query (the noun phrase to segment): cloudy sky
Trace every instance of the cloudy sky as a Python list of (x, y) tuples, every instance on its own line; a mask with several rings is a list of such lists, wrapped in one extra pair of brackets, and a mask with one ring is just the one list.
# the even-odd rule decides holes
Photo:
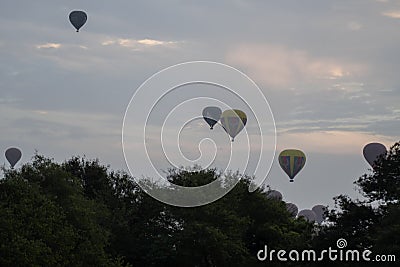
[[(167, 67), (187, 61), (204, 60), (227, 64), (245, 73), (257, 84), (267, 98), (275, 119), (277, 134), (277, 152), (287, 148), (298, 148), (307, 153), (307, 164), (291, 184), (275, 160), (267, 180), (271, 187), (282, 192), (285, 200), (298, 204), (300, 208), (310, 208), (315, 204), (332, 204), (332, 197), (342, 193), (358, 197), (352, 182), (370, 168), (362, 157), (362, 148), (367, 143), (377, 141), (389, 146), (399, 140), (400, 122), (400, 51), (400, 0), (275, 1), (245, 0), (199, 1), (190, 0), (148, 1), (117, 0), (113, 1), (38, 1), (18, 0), (0, 2), (0, 121), (1, 126), (0, 150), (16, 145), (24, 152), (22, 162), (29, 161), (35, 150), (58, 161), (62, 161), (74, 155), (85, 155), (90, 158), (96, 158), (115, 169), (127, 169), (122, 152), (121, 131), (124, 114), (130, 99), (138, 87), (153, 74)], [(89, 20), (77, 34), (67, 19), (71, 10), (85, 10)], [(184, 139), (186, 143), (198, 143), (199, 137), (190, 132)], [(193, 141), (186, 140), (187, 136), (195, 136)], [(221, 141), (223, 146), (230, 146), (229, 142)], [(149, 153), (157, 154), (159, 150), (155, 149)], [(195, 151), (185, 148), (189, 154)]]

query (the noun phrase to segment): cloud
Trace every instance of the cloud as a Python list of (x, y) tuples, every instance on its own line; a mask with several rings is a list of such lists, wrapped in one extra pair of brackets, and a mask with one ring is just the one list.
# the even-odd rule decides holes
[(278, 133), (284, 134), (289, 133), (303, 133), (317, 131), (343, 130), (344, 129), (350, 130), (361, 131), (365, 132), (369, 126), (376, 123), (380, 123), (384, 122), (390, 124), (395, 124), (400, 118), (400, 113), (395, 110), (391, 114), (373, 115), (364, 115), (353, 117), (344, 118), (328, 119), (300, 119), (284, 121), (277, 123), (277, 127)]
[(48, 113), (48, 111), (42, 110), (34, 110), (35, 113), (42, 115), (47, 115)]
[(329, 90), (336, 91), (340, 92), (340, 97), (344, 97), (350, 100), (358, 98), (358, 99), (362, 99), (365, 101), (374, 101), (376, 100), (371, 98), (371, 92), (367, 90), (369, 88), (365, 88), (364, 84), (359, 82), (343, 82), (339, 83), (333, 84)]
[(160, 64), (155, 62), (171, 60), (176, 60), (177, 56), (181, 55), (181, 48), (182, 41), (154, 39), (134, 39), (120, 38), (102, 34), (86, 34), (79, 43), (67, 39), (62, 41), (51, 43), (33, 43), (34, 51), (29, 47), (22, 47), (21, 49), (26, 49), (31, 61), (54, 64), (58, 67), (76, 72), (89, 73), (97, 73), (102, 72), (108, 75), (117, 75), (121, 77), (132, 71), (132, 59), (136, 62), (140, 62), (140, 71), (143, 71), (145, 66), (154, 69), (154, 66)]
[(314, 131), (316, 132), (302, 133), (294, 133), (284, 134), (278, 137), (278, 151), (288, 148), (299, 148), (306, 152), (323, 152), (326, 154), (336, 154), (340, 155), (347, 154), (360, 154), (363, 147), (368, 143), (374, 141), (383, 143), (388, 147), (397, 141), (395, 140), (384, 136), (365, 133), (361, 132), (341, 131)]
[(36, 48), (39, 49), (57, 49), (61, 47), (61, 44), (57, 43), (46, 43), (44, 44), (36, 45)]
[(16, 103), (21, 101), (21, 99), (19, 98), (1, 98), (0, 96), (0, 104), (11, 104)]
[(132, 48), (139, 49), (146, 47), (162, 46), (163, 47), (172, 47), (178, 44), (178, 42), (176, 41), (164, 41), (152, 39), (138, 39), (140, 40), (132, 39), (117, 38), (115, 39), (109, 39), (100, 43), (104, 46), (107, 46), (116, 45), (128, 48)]
[(350, 63), (343, 60), (327, 58), (314, 57), (306, 51), (290, 49), (285, 46), (266, 44), (253, 44), (249, 43), (235, 46), (229, 50), (226, 56), (228, 63), (245, 68), (247, 73), (265, 85), (272, 87), (295, 87), (303, 83), (315, 83), (316, 81), (341, 79), (362, 73), (367, 68), (360, 64)]
[(83, 154), (106, 158), (111, 152), (116, 158), (122, 147), (118, 143), (120, 139), (120, 131), (119, 118), (106, 113), (84, 113), (72, 111), (60, 111), (40, 109), (23, 109), (7, 105), (0, 105), (0, 112), (4, 115), (0, 118), (0, 122), (3, 127), (1, 144), (20, 144), (20, 147), (26, 151), (33, 151), (33, 149), (37, 149), (42, 153), (46, 151), (53, 155), (58, 155), (61, 159), (74, 154)]
[[(96, 113), (84, 113), (73, 111), (62, 111), (39, 109), (20, 109), (7, 105), (2, 105), (0, 108), (0, 112), (7, 115), (1, 120), (2, 124), (10, 127), (5, 127), (11, 131), (17, 129), (23, 129), (26, 131), (32, 130), (36, 124), (44, 128), (36, 129), (39, 133), (40, 131), (47, 132), (51, 132), (51, 135), (45, 136), (47, 138), (52, 138), (58, 136), (58, 132), (63, 132), (68, 130), (66, 129), (82, 129), (82, 132), (89, 133), (93, 136), (97, 136), (106, 135), (111, 132), (118, 136), (120, 131), (119, 127), (116, 129), (109, 126), (115, 126), (117, 121), (115, 116), (105, 113), (100, 114)], [(109, 129), (108, 131), (104, 131), (104, 129)], [(85, 138), (85, 135), (80, 137)]]
[(138, 40), (137, 43), (151, 46), (158, 45), (162, 45), (170, 43), (175, 43), (173, 42), (167, 42), (155, 40), (149, 39), (141, 39), (143, 40)]
[(116, 43), (116, 41), (114, 40), (106, 40), (108, 41), (103, 41), (101, 44), (104, 46), (112, 45)]
[(382, 13), (382, 15), (388, 17), (396, 19), (400, 19), (400, 11), (390, 11)]
[(357, 31), (361, 29), (363, 27), (361, 23), (354, 21), (350, 21), (347, 25), (348, 29), (352, 31)]

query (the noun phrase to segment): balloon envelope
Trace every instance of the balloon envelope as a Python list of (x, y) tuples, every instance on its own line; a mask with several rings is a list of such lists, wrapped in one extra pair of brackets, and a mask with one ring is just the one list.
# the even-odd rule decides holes
[(363, 153), (364, 157), (371, 167), (374, 168), (376, 160), (378, 159), (380, 155), (382, 155), (386, 154), (387, 151), (385, 146), (383, 144), (379, 143), (368, 143), (363, 149)]
[(281, 201), (283, 197), (282, 198), (282, 194), (278, 191), (274, 190), (271, 190), (267, 192), (267, 196), (269, 199), (278, 200), (276, 201)]
[(243, 129), (247, 122), (247, 118), (246, 114), (242, 111), (240, 110), (234, 109), (232, 110), (226, 110), (222, 113), (221, 118), (221, 123), (225, 131), (229, 134), (232, 139), (233, 142), (235, 137), (242, 129)]
[(290, 178), (290, 182), (293, 182), (294, 177), (297, 175), (304, 166), (306, 161), (306, 157), (304, 153), (302, 151), (294, 149), (288, 149), (290, 150), (285, 150), (280, 153), (279, 158), (279, 163), (281, 167), (289, 177)]
[(301, 210), (298, 214), (298, 217), (303, 217), (309, 222), (315, 222), (316, 220), (316, 215), (314, 211), (307, 209), (303, 209), (305, 210)]
[(5, 151), (5, 156), (7, 160), (10, 164), (12, 168), (16, 165), (16, 163), (20, 160), (22, 156), (22, 152), (17, 148), (10, 148)]
[(316, 220), (319, 224), (323, 222), (321, 221), (324, 221), (326, 217), (326, 214), (325, 214), (327, 210), (326, 206), (322, 205), (315, 205), (312, 209), (316, 215)]
[(77, 32), (79, 32), (79, 29), (86, 23), (87, 19), (87, 14), (83, 11), (72, 11), (69, 15), (69, 19), (72, 25), (75, 27)]
[(213, 126), (220, 120), (222, 112), (220, 108), (212, 106), (210, 106), (203, 109), (202, 114), (204, 119), (210, 127), (210, 129), (213, 129)]
[(286, 207), (289, 213), (294, 217), (296, 217), (298, 213), (298, 208), (295, 204), (291, 203), (286, 203)]

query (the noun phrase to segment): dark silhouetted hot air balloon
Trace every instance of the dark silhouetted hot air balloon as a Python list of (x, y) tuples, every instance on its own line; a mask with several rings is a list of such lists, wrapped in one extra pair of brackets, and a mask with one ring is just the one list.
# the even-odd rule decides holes
[(87, 14), (83, 11), (72, 11), (69, 15), (69, 19), (72, 25), (76, 28), (76, 32), (79, 32), (79, 29), (86, 23), (87, 19)]
[(21, 158), (22, 157), (22, 153), (20, 149), (16, 148), (12, 147), (14, 148), (8, 148), (5, 152), (5, 156), (8, 162), (10, 163), (12, 169), (16, 165)]
[(382, 155), (385, 155), (387, 151), (385, 146), (383, 144), (379, 143), (368, 143), (363, 149), (363, 154), (366, 160), (373, 169), (374, 169), (376, 160)]
[(301, 210), (298, 214), (298, 217), (303, 217), (309, 222), (315, 222), (316, 220), (316, 215), (314, 211), (307, 209), (303, 209), (305, 210)]
[(325, 220), (326, 216), (327, 209), (326, 206), (322, 205), (315, 205), (312, 209), (316, 215), (316, 220), (318, 224), (320, 224)]
[(294, 182), (294, 177), (297, 175), (304, 166), (306, 161), (306, 157), (304, 153), (302, 151), (294, 149), (288, 149), (290, 150), (285, 150), (280, 153), (279, 158), (279, 163), (281, 167), (289, 177), (290, 178), (290, 182)]
[(291, 203), (286, 203), (286, 207), (288, 211), (292, 216), (292, 217), (296, 217), (298, 213), (298, 208), (295, 204)]
[(274, 200), (281, 201), (283, 197), (281, 193), (279, 191), (275, 190), (271, 190), (267, 192), (267, 198)]
[(243, 111), (235, 109), (231, 109), (233, 110), (226, 110), (222, 113), (221, 118), (221, 123), (224, 129), (229, 135), (232, 139), (233, 142), (236, 135), (243, 129), (247, 122), (247, 117), (245, 113)]
[(213, 126), (220, 120), (222, 112), (220, 108), (212, 106), (210, 106), (203, 109), (202, 114), (204, 119), (210, 127), (210, 129), (213, 129)]

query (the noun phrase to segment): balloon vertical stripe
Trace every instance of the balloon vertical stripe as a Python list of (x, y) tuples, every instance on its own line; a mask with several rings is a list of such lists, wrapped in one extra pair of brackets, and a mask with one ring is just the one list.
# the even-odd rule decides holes
[(304, 166), (306, 161), (306, 157), (304, 153), (302, 151), (293, 149), (288, 149), (290, 150), (285, 150), (280, 153), (278, 160), (281, 167), (289, 177), (291, 183), (292, 182), (294, 181), (294, 177), (299, 173)]

